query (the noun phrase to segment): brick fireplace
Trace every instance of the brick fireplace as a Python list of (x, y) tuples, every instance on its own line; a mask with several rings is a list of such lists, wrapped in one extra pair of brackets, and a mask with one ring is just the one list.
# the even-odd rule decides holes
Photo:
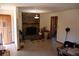
[[(36, 14), (34, 13), (27, 13), (23, 12), (22, 15), (22, 26), (23, 32), (25, 37), (27, 38), (28, 36), (31, 37), (38, 35), (40, 28), (40, 18), (39, 19), (34, 19), (34, 18)], [(39, 17), (40, 17), (40, 13), (39, 15), (38, 13)]]

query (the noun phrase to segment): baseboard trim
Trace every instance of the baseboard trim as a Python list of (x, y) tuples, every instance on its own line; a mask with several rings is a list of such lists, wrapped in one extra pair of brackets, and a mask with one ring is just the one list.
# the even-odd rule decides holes
[(8, 43), (5, 43), (5, 45), (7, 45), (15, 43), (16, 42), (12, 42)]
[(61, 44), (65, 44), (59, 41), (55, 41)]

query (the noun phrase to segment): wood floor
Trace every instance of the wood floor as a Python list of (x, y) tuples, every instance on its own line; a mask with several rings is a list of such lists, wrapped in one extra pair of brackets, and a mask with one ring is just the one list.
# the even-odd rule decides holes
[(24, 48), (19, 51), (18, 51), (17, 55), (22, 56), (20, 55), (27, 56), (57, 56), (57, 49), (55, 48), (57, 48), (59, 43), (53, 42), (51, 41), (53, 40), (33, 40), (35, 41), (26, 40), (24, 46)]
[(55, 49), (59, 46), (61, 46), (61, 44), (56, 42), (57, 41), (49, 40), (36, 40), (32, 41), (28, 40), (25, 40), (24, 46), (25, 47), (18, 51), (15, 50), (15, 45), (12, 44), (6, 47), (9, 48), (11, 56), (57, 56), (57, 49)]

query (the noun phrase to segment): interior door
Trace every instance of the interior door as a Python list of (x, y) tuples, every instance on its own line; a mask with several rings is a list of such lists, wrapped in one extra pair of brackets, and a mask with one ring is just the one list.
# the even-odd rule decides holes
[(57, 26), (58, 16), (52, 16), (51, 19), (51, 24), (50, 31), (51, 35), (50, 33), (52, 39), (53, 36), (54, 37), (58, 36), (57, 35)]
[(8, 44), (12, 42), (11, 33), (11, 16), (9, 15), (0, 15), (1, 16), (3, 17), (0, 19), (1, 23), (1, 29), (0, 30), (3, 30), (1, 31), (0, 31), (2, 34), (2, 38), (3, 44)]

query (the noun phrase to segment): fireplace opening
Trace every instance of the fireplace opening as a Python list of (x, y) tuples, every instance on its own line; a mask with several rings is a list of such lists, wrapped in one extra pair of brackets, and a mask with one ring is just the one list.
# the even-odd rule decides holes
[(28, 27), (24, 30), (26, 30), (26, 35), (36, 35), (37, 33), (37, 28), (35, 27)]

